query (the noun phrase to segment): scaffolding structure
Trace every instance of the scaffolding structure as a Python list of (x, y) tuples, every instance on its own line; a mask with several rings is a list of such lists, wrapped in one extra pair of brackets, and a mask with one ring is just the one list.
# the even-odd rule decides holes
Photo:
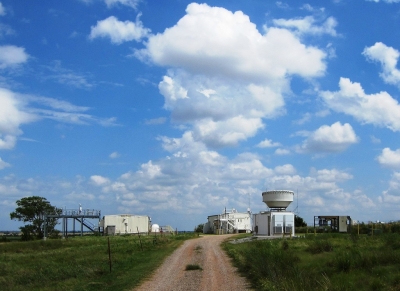
[[(73, 223), (73, 232), (75, 235), (75, 224), (77, 221), (80, 226), (80, 235), (83, 236), (83, 228), (84, 226), (91, 231), (95, 233), (102, 233), (100, 226), (101, 212), (100, 210), (88, 209), (82, 209), (80, 206), (79, 209), (62, 209), (61, 213), (46, 213), (44, 218), (45, 222), (44, 231), (44, 239), (46, 239), (48, 234), (47, 233), (47, 226), (49, 219), (55, 218), (56, 219), (62, 219), (62, 233), (61, 231), (62, 238), (66, 238), (68, 235), (68, 219), (72, 219)], [(98, 221), (97, 226), (87, 219), (97, 219)]]

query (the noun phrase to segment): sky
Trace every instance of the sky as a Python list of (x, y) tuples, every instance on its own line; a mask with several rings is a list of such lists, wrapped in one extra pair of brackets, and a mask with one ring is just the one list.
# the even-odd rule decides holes
[(288, 209), (294, 211), (311, 226), (317, 215), (348, 215), (359, 221), (400, 221), (400, 65), (400, 0), (348, 1), (264, 1), (254, 0), (193, 2), (182, 0), (157, 1), (151, 0), (82, 0), (58, 1), (0, 0), (0, 230), (16, 230), (24, 224), (9, 219), (18, 199), (34, 195), (44, 197), (58, 208), (101, 210), (102, 215), (115, 214), (149, 215), (154, 223), (171, 226), (180, 230), (192, 230), (209, 216), (233, 209), (244, 213), (249, 207), (254, 214), (268, 209), (262, 201), (262, 192), (269, 190), (294, 190), (294, 201)]

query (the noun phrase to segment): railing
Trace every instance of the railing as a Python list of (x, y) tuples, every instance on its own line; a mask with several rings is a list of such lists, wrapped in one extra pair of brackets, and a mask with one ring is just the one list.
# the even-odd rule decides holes
[(61, 215), (68, 216), (72, 215), (81, 216), (79, 215), (86, 216), (99, 216), (100, 214), (100, 210), (90, 209), (62, 209), (62, 211)]

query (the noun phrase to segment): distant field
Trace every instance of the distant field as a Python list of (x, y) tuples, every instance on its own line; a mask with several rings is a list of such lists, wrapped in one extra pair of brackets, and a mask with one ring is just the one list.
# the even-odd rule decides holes
[(400, 233), (381, 233), (377, 235), (369, 235), (321, 233), (323, 234), (307, 234), (300, 238), (254, 241), (238, 244), (224, 243), (224, 248), (233, 259), (240, 272), (249, 279), (256, 290), (400, 290)]
[[(195, 234), (181, 234), (160, 237), (148, 236), (141, 236), (141, 241), (137, 236), (115, 236), (109, 237), (89, 236), (41, 241), (0, 243), (0, 290), (114, 290), (129, 290), (136, 286), (162, 263), (163, 259), (174, 251), (184, 240), (193, 238)], [(108, 238), (110, 242), (111, 256), (111, 273), (110, 269), (108, 247)]]

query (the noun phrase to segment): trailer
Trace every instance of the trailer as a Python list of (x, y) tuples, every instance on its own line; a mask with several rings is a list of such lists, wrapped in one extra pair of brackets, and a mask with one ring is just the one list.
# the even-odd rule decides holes
[(118, 215), (105, 215), (100, 222), (100, 227), (102, 227), (104, 231), (104, 234), (109, 235), (124, 234), (147, 233), (151, 230), (151, 220), (149, 216), (143, 216), (128, 214), (120, 214)]

